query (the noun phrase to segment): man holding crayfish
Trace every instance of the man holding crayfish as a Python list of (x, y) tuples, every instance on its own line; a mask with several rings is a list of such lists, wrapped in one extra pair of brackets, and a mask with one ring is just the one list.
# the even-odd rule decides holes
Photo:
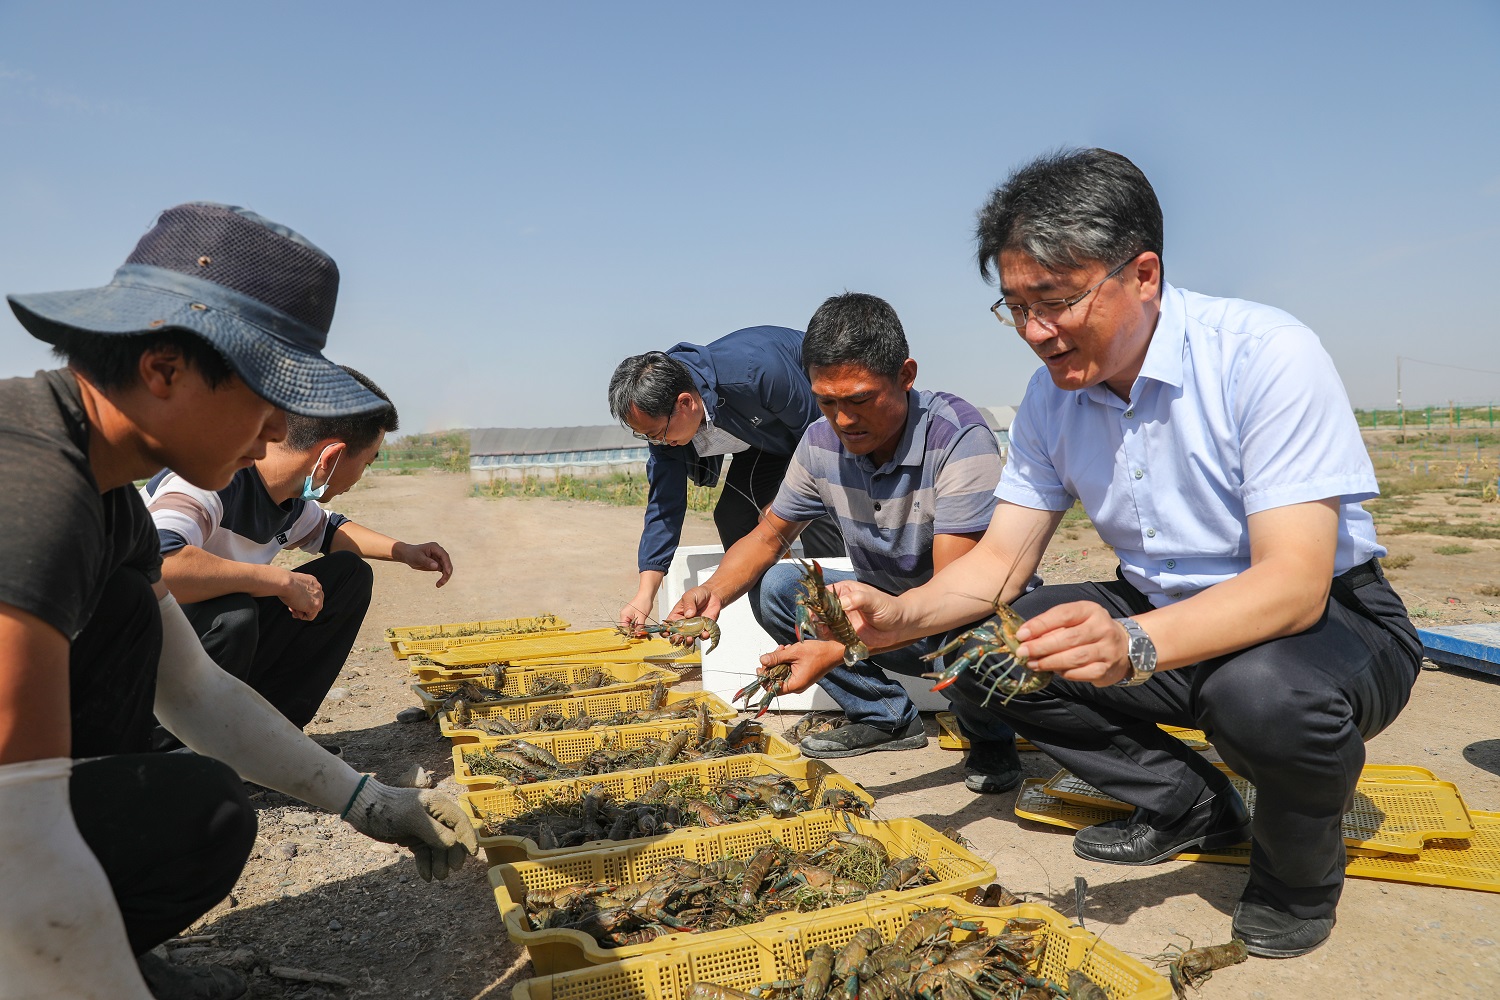
[[(1097, 862), (1149, 866), (1185, 851), (1231, 847), (1253, 836), (1249, 880), (1233, 916), (1233, 932), (1255, 956), (1292, 958), (1317, 948), (1331, 934), (1346, 864), (1341, 825), (1365, 760), (1364, 741), (1387, 727), (1406, 703), (1420, 665), (1420, 644), (1400, 600), (1381, 573), (1372, 517), (1359, 506), (1379, 489), (1338, 374), (1313, 332), (1284, 312), (1255, 303), (1203, 296), (1164, 283), (1161, 206), (1143, 173), (1120, 154), (1093, 149), (1044, 156), (1014, 173), (981, 210), (977, 234), (981, 274), (997, 269), (1003, 297), (991, 308), (1045, 363), (1031, 381), (1011, 430), (1012, 446), (992, 524), (977, 546), (926, 585), (896, 598), (856, 584), (838, 588), (862, 638), (873, 646), (931, 635), (975, 616), (995, 593), (1023, 617), (1016, 658), (1052, 680), (1035, 692), (990, 700), (988, 709), (1080, 777), (1136, 808), (1132, 815), (1078, 831), (1074, 853)], [(1023, 590), (1063, 515), (1078, 500), (1121, 560), (1116, 580)], [(1253, 822), (1227, 776), (1156, 724), (1201, 728), (1228, 764), (1257, 788)], [(989, 662), (958, 676), (959, 693), (981, 703), (1004, 662)], [(786, 688), (797, 691), (816, 679), (817, 670), (798, 666)]]
[[(887, 302), (869, 294), (848, 293), (825, 300), (810, 321), (800, 354), (822, 417), (802, 437), (775, 500), (752, 532), (730, 549), (716, 573), (684, 595), (668, 617), (717, 616), (721, 608), (749, 592), (757, 621), (780, 643), (794, 642), (803, 569), (777, 560), (805, 526), (830, 513), (837, 518), (854, 567), (853, 573), (825, 571), (827, 580), (857, 579), (895, 593), (917, 586), (974, 546), (990, 518), (1001, 467), (997, 443), (980, 411), (954, 394), (914, 389), (917, 368), (897, 315)], [(889, 672), (916, 676), (934, 668), (921, 657), (937, 647), (935, 640), (891, 650), (872, 645), (875, 654), (845, 665), (843, 644), (811, 640), (798, 648), (824, 666), (821, 687), (844, 711), (849, 723), (826, 734), (804, 736), (799, 746), (807, 756), (826, 758), (923, 747), (928, 739), (914, 703)], [(1020, 764), (1010, 727), (959, 699), (952, 706), (970, 745), (964, 784), (975, 792), (1003, 792), (1020, 782)]]

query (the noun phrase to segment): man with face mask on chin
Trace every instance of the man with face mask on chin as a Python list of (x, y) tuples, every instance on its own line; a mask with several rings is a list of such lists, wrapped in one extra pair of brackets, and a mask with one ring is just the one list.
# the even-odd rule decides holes
[[(377, 456), (386, 434), (398, 428), (397, 412), (384, 392), (363, 374), (343, 366), (351, 377), (388, 404), (385, 409), (353, 417), (317, 418), (288, 415), (286, 440), (268, 445), (266, 456), (238, 473), (224, 490), (202, 491), (168, 469), (153, 477), (141, 492), (160, 534), (164, 582), (180, 603), (207, 653), (225, 670), (249, 684), (296, 725), (305, 729), (336, 679), (352, 647), (371, 600), (373, 574), (364, 559), (396, 560), (418, 570), (440, 573), (436, 586), (444, 586), (453, 571), (449, 554), (436, 542), (409, 544), (378, 533), (320, 505), (349, 491)], [(271, 564), (280, 551), (296, 547), (322, 556), (290, 570)], [(180, 745), (160, 728), (155, 736), (159, 750)]]

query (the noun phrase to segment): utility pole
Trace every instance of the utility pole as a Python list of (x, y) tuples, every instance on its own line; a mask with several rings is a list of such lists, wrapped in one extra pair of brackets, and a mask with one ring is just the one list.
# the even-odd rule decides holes
[(1400, 443), (1405, 443), (1404, 432), (1404, 409), (1402, 399), (1401, 374), (1401, 357), (1398, 353), (1396, 360), (1396, 405), (1398, 418), (1399, 436)]

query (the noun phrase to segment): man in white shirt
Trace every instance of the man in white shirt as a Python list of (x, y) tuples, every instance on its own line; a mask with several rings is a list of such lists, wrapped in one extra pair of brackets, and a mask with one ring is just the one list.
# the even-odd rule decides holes
[[(933, 634), (976, 617), (979, 596), (997, 595), (1023, 617), (1017, 655), (1051, 683), (1006, 701), (1004, 687), (987, 705), (1063, 766), (1136, 809), (1127, 817), (1078, 831), (1074, 853), (1098, 862), (1147, 866), (1189, 850), (1231, 847), (1253, 837), (1249, 883), (1234, 914), (1233, 931), (1256, 956), (1291, 957), (1311, 951), (1329, 937), (1344, 876), (1342, 821), (1364, 761), (1364, 741), (1388, 726), (1405, 704), (1420, 664), (1420, 644), (1403, 606), (1381, 573), (1372, 520), (1359, 503), (1378, 494), (1377, 482), (1337, 372), (1312, 331), (1279, 309), (1178, 290), (1163, 281), (1161, 208), (1146, 177), (1124, 156), (1095, 148), (1042, 157), (1013, 174), (982, 209), (977, 232), (981, 273), (997, 269), (1003, 297), (991, 308), (1042, 359), (1011, 428), (1011, 451), (996, 494), (1001, 502), (980, 544), (927, 584), (896, 599), (856, 584), (838, 588), (871, 647)], [(1121, 560), (1117, 580), (1023, 591), (1063, 514), (1078, 501)], [(1254, 823), (1227, 777), (1157, 723), (1203, 729), (1227, 763), (1257, 788)], [(982, 703), (1012, 665), (996, 657), (958, 675), (959, 692)], [(788, 688), (801, 689), (814, 672), (804, 669)]]
[[(167, 469), (151, 479), (141, 492), (160, 535), (163, 579), (215, 663), (256, 690), (301, 729), (308, 724), (341, 671), (371, 601), (373, 574), (364, 559), (399, 561), (415, 569), (439, 573), (437, 587), (445, 584), (453, 571), (449, 555), (436, 541), (408, 545), (319, 506), (350, 490), (377, 456), (387, 434), (399, 428), (397, 411), (381, 388), (360, 372), (341, 366), (350, 377), (387, 404), (383, 410), (357, 415), (319, 418), (288, 414), (286, 439), (269, 445), (264, 457), (238, 472), (228, 486), (217, 491), (201, 489)], [(322, 556), (290, 570), (271, 564), (278, 552), (296, 547)], [(160, 728), (154, 738), (159, 750), (181, 745)]]

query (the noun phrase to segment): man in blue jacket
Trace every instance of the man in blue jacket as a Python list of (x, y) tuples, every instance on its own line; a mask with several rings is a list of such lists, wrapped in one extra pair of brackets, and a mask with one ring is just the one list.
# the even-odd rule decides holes
[[(630, 628), (647, 618), (679, 541), (687, 504), (687, 481), (706, 487), (717, 485), (726, 456), (733, 455), (713, 517), (725, 551), (755, 527), (762, 509), (775, 497), (801, 434), (821, 416), (800, 359), (803, 333), (788, 328), (761, 326), (738, 330), (705, 346), (681, 343), (666, 352), (654, 351), (628, 358), (619, 364), (609, 383), (610, 412), (650, 446), (647, 467), (649, 497), (638, 557), (639, 591), (620, 611), (620, 625)], [(809, 524), (800, 536), (807, 556), (824, 558), (844, 555), (843, 541), (836, 523), (824, 516)]]

